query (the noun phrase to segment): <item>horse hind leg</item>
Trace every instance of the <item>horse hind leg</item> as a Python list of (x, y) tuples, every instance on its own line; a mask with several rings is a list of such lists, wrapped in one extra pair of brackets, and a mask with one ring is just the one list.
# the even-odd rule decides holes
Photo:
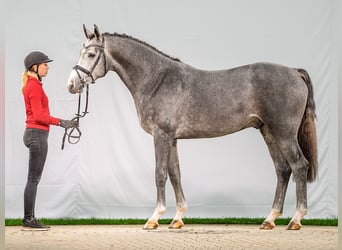
[(182, 218), (184, 214), (187, 210), (187, 205), (184, 196), (181, 183), (181, 175), (179, 166), (179, 162), (177, 150), (177, 140), (174, 140), (171, 150), (170, 159), (169, 161), (168, 172), (175, 194), (176, 200), (176, 210), (177, 208), (176, 214), (171, 223), (169, 226), (169, 229), (179, 229), (183, 227), (184, 225)]
[(298, 145), (297, 139), (292, 139), (294, 140), (289, 140), (285, 143), (282, 144), (282, 151), (287, 160), (288, 161), (294, 176), (294, 178), (296, 185), (296, 197), (297, 199), (296, 212), (287, 227), (288, 230), (299, 230), (301, 227), (301, 219), (306, 215), (307, 211), (307, 175), (309, 167), (309, 164)]
[(269, 132), (267, 127), (263, 126), (260, 130), (268, 147), (271, 157), (274, 163), (277, 176), (277, 185), (273, 204), (271, 212), (261, 225), (259, 229), (273, 229), (275, 226), (275, 220), (282, 214), (284, 202), (289, 180), (291, 173), (291, 169), (289, 165), (273, 137)]

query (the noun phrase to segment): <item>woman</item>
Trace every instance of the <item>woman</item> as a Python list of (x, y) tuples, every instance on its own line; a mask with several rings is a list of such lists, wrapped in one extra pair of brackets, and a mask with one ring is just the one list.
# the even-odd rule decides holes
[(33, 51), (27, 55), (24, 61), (25, 69), (22, 79), (22, 92), (24, 97), (26, 112), (26, 127), (23, 139), (24, 139), (24, 143), (29, 149), (29, 165), (27, 182), (24, 193), (24, 213), (23, 226), (29, 228), (49, 229), (49, 227), (39, 222), (35, 217), (35, 203), (38, 183), (39, 183), (41, 177), (48, 151), (48, 137), (50, 125), (60, 126), (66, 129), (76, 126), (73, 121), (56, 118), (50, 115), (48, 99), (43, 89), (42, 80), (48, 73), (48, 63), (52, 61), (47, 55), (39, 51)]

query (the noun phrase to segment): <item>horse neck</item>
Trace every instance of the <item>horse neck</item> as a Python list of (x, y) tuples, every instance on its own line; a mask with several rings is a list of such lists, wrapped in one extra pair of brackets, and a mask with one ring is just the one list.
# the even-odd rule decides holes
[(146, 86), (156, 83), (152, 79), (158, 71), (162, 71), (172, 60), (143, 44), (128, 38), (117, 36), (109, 36), (109, 38), (106, 37), (106, 47), (110, 56), (109, 69), (117, 73), (130, 91), (133, 96), (142, 89), (150, 88), (152, 86)]

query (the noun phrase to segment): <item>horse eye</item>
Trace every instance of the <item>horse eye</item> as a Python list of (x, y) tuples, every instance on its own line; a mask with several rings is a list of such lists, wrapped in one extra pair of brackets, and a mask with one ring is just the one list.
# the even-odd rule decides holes
[(93, 53), (89, 53), (87, 54), (89, 58), (91, 58), (95, 57), (95, 54)]

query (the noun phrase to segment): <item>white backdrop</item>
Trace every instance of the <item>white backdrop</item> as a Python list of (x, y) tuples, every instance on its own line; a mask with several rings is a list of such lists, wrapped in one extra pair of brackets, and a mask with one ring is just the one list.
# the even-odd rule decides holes
[[(28, 151), (22, 141), (25, 124), (24, 104), (20, 89), (24, 57), (30, 50), (37, 49), (45, 51), (54, 62), (50, 63), (49, 75), (44, 80), (44, 87), (50, 100), (51, 115), (70, 120), (76, 111), (77, 96), (69, 94), (66, 89), (66, 82), (72, 67), (77, 61), (80, 49), (85, 39), (82, 30), (83, 22), (91, 29), (93, 24), (97, 24), (101, 32), (125, 33), (147, 42), (169, 55), (180, 58), (184, 62), (200, 69), (222, 69), (262, 61), (278, 63), (293, 67), (306, 68), (313, 81), (317, 111), (317, 124), (319, 148), (319, 180), (309, 185), (308, 194), (309, 213), (307, 218), (328, 218), (337, 217), (337, 159), (338, 102), (336, 61), (333, 56), (334, 46), (334, 14), (333, 1), (322, 0), (282, 1), (267, 0), (249, 1), (218, 0), (212, 1), (159, 1), (155, 0), (95, 1), (56, 1), (36, 0), (28, 1), (12, 0), (6, 2), (6, 121), (6, 135), (5, 216), (9, 218), (23, 216), (23, 194), (27, 173)], [(152, 214), (156, 197), (154, 178), (154, 152), (152, 138), (140, 128), (132, 98), (116, 74), (111, 72), (90, 87), (90, 114), (81, 121), (82, 139), (77, 145), (67, 145), (62, 152), (60, 148), (64, 130), (58, 127), (51, 127), (49, 142), (49, 153), (38, 192), (36, 207), (37, 217), (53, 217), (146, 218)], [(273, 164), (260, 134), (256, 129), (248, 129), (238, 133), (215, 139), (179, 140), (179, 152), (184, 192), (189, 206), (186, 217), (265, 217), (271, 208), (276, 182)], [(294, 182), (290, 181), (283, 215), (290, 218), (295, 209)], [(172, 188), (167, 184), (167, 200), (168, 210), (165, 217), (173, 217), (175, 204)]]

